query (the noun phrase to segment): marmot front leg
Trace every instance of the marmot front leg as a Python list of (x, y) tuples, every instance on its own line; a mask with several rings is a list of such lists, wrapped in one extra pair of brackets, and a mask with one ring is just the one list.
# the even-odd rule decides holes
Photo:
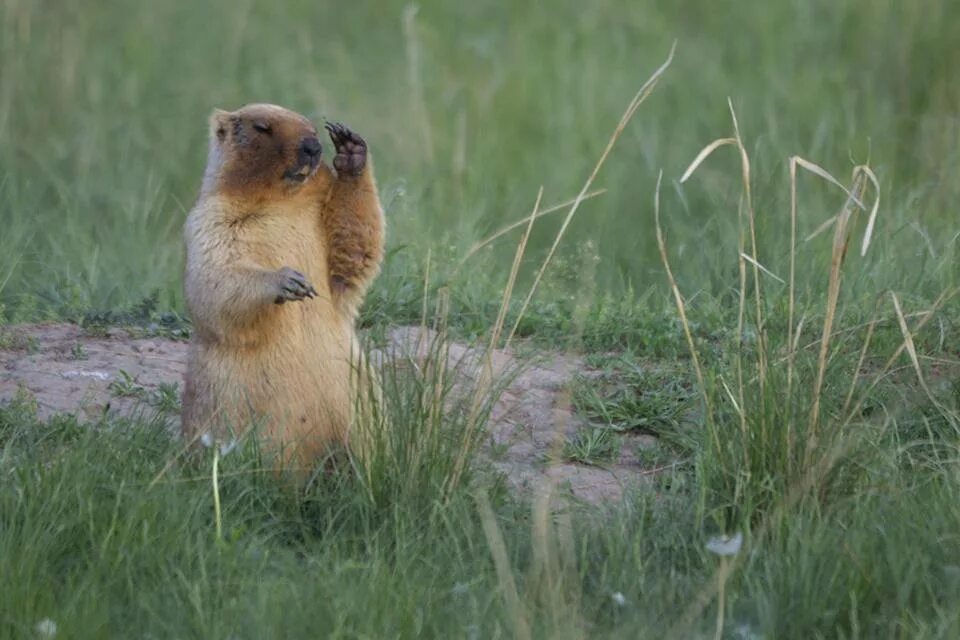
[(264, 307), (316, 297), (317, 292), (302, 273), (286, 266), (274, 272), (248, 263), (228, 267), (216, 267), (212, 265), (190, 265), (185, 283), (185, 291), (188, 305), (196, 322), (224, 333), (249, 324)]
[(323, 211), (323, 225), (328, 241), (328, 266), (330, 291), (336, 303), (352, 314), (356, 313), (365, 291), (379, 270), (384, 250), (384, 220), (366, 144), (363, 138), (338, 123), (329, 123), (325, 125), (336, 151), (333, 163), (337, 175)]

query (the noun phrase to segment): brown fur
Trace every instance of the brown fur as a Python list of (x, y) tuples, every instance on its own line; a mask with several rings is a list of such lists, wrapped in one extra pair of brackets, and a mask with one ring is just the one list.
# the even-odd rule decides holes
[[(184, 283), (187, 305), (194, 324), (183, 403), (183, 434), (191, 442), (209, 432), (221, 439), (229, 432), (237, 435), (257, 423), (263, 442), (282, 451), (282, 463), (309, 470), (332, 444), (348, 444), (357, 393), (367, 393), (370, 380), (356, 373), (362, 362), (355, 331), (355, 318), (367, 287), (378, 272), (383, 253), (384, 222), (369, 156), (360, 172), (334, 172), (321, 161), (313, 173), (297, 158), (303, 139), (318, 136), (311, 122), (296, 113), (271, 105), (248, 105), (233, 113), (216, 111), (211, 118), (210, 153), (201, 193), (184, 226), (187, 255)], [(292, 298), (283, 288), (291, 269), (303, 274), (314, 291)], [(324, 155), (333, 147), (325, 144)]]

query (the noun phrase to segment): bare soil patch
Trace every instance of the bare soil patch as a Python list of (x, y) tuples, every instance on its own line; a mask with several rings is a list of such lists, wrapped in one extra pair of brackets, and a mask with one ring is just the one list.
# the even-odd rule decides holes
[[(187, 343), (160, 337), (139, 337), (124, 329), (110, 329), (96, 336), (72, 324), (42, 324), (0, 328), (0, 402), (8, 401), (21, 391), (34, 396), (42, 419), (57, 413), (75, 413), (89, 419), (100, 417), (105, 411), (122, 415), (144, 410), (146, 404), (181, 381), (185, 370)], [(627, 487), (650, 477), (655, 470), (644, 468), (638, 461), (638, 451), (654, 443), (650, 436), (627, 436), (617, 463), (603, 467), (558, 461), (550, 456), (584, 423), (573, 413), (569, 400), (569, 384), (577, 373), (588, 371), (580, 357), (546, 352), (531, 360), (523, 361), (510, 351), (497, 350), (492, 357), (495, 371), (516, 370), (492, 411), (485, 451), (494, 466), (506, 475), (511, 485), (520, 490), (535, 489), (546, 482), (555, 482), (576, 497), (593, 503), (619, 499)], [(400, 327), (389, 332), (386, 346), (377, 352), (375, 358), (416, 357), (426, 342), (418, 327)], [(450, 343), (448, 357), (450, 369), (462, 382), (476, 375), (478, 352), (462, 343)], [(137, 388), (137, 394), (123, 395), (130, 386)]]

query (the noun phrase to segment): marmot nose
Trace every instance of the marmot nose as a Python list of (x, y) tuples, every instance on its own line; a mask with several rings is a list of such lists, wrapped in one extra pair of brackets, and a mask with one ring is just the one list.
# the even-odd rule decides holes
[(322, 147), (317, 137), (305, 137), (301, 142), (301, 150), (308, 158), (315, 158), (321, 154)]

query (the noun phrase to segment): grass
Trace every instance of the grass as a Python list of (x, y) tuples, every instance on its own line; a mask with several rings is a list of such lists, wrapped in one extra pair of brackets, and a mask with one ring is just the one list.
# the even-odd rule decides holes
[(118, 377), (109, 384), (108, 390), (116, 397), (140, 397), (145, 393), (146, 389), (141, 385), (126, 371), (120, 369)]
[(616, 462), (619, 456), (622, 444), (618, 435), (613, 430), (591, 427), (583, 427), (565, 444), (564, 457), (568, 460), (590, 465), (600, 465)]
[[(960, 86), (954, 81), (960, 10), (952, 2), (736, 3), (584, 3), (446, 5), (288, 3), (282, 12), (260, 3), (90, 3), (51, 8), (19, 0), (3, 5), (0, 32), (0, 314), (3, 323), (71, 319), (96, 336), (121, 323), (144, 335), (183, 338), (180, 227), (201, 175), (208, 110), (263, 99), (348, 122), (371, 142), (390, 227), (389, 256), (361, 320), (373, 340), (392, 325), (429, 323), (441, 330), (425, 363), (383, 371), (390, 424), (368, 465), (336, 459), (300, 493), (273, 481), (253, 440), (191, 464), (163, 426), (177, 404), (174, 386), (147, 394), (129, 375), (117, 378), (115, 392), (145, 396), (144, 412), (88, 423), (68, 414), (41, 420), (25, 394), (0, 408), (0, 637), (27, 637), (52, 620), (60, 637), (242, 637), (952, 638), (960, 635), (960, 474), (959, 292)], [(509, 342), (576, 351), (600, 373), (577, 381), (572, 403), (589, 425), (568, 446), (567, 457), (606, 464), (622, 431), (653, 432), (659, 443), (648, 462), (661, 470), (615, 504), (551, 509), (550, 496), (516, 494), (480, 454), (489, 408), (503, 382), (483, 370), (470, 394), (458, 396), (440, 362), (450, 336), (484, 346)], [(677, 39), (674, 61), (632, 119), (616, 121)], [(720, 558), (707, 548), (712, 537), (738, 534), (744, 539), (740, 552)], [(28, 353), (38, 346), (3, 331), (0, 348)]]
[(642, 431), (659, 435), (676, 430), (688, 417), (694, 395), (689, 381), (684, 379), (683, 371), (667, 369), (653, 370), (630, 354), (623, 354), (612, 360), (605, 359), (599, 376), (581, 377), (576, 386), (573, 400), (578, 412), (597, 424), (619, 431)]
[[(727, 295), (736, 285), (737, 273), (727, 258), (737, 245), (735, 216), (736, 196), (716, 163), (692, 186), (677, 181), (705, 141), (729, 129), (726, 98), (734, 98), (755, 163), (755, 197), (762, 262), (776, 274), (786, 273), (788, 157), (794, 153), (836, 172), (869, 158), (886, 190), (875, 251), (868, 255), (848, 293), (863, 299), (878, 289), (904, 287), (930, 298), (957, 278), (956, 236), (950, 204), (957, 201), (956, 87), (949, 58), (958, 35), (955, 5), (942, 0), (916, 7), (853, 1), (839, 7), (823, 2), (757, 10), (745, 4), (704, 2), (681, 9), (606, 3), (587, 10), (574, 1), (522, 9), (490, 2), (461, 16), (441, 3), (421, 3), (405, 29), (402, 3), (329, 8), (299, 0), (274, 13), (267, 5), (223, 3), (125, 6), (107, 1), (49, 13), (33, 0), (5, 4), (3, 19), (3, 100), (0, 104), (0, 208), (5, 232), (0, 240), (0, 301), (9, 320), (54, 317), (129, 306), (158, 290), (162, 308), (180, 308), (181, 223), (196, 194), (205, 158), (206, 119), (213, 105), (229, 108), (254, 99), (274, 100), (307, 113), (342, 118), (371, 140), (390, 223), (391, 259), (366, 314), (417, 318), (427, 238), (433, 245), (434, 273), (447, 273), (477, 240), (523, 217), (542, 183), (545, 207), (575, 197), (627, 101), (677, 38), (681, 46), (672, 70), (614, 150), (594, 185), (607, 192), (584, 202), (534, 303), (547, 318), (568, 311), (581, 266), (595, 259), (597, 288), (617, 300), (630, 286), (641, 299), (652, 285), (662, 286), (649, 200), (659, 167), (665, 169), (664, 222), (676, 245), (678, 278), (714, 296)], [(497, 282), (468, 276), (509, 262), (520, 228), (477, 253), (455, 281), (455, 317), (476, 332), (493, 322)], [(818, 228), (832, 206), (831, 192), (804, 177), (799, 238)], [(529, 282), (565, 216), (563, 209), (538, 221), (520, 280)], [(826, 246), (806, 243), (799, 287), (821, 287)], [(812, 50), (822, 56), (816, 65), (798, 64)], [(466, 32), (445, 28), (467, 20)]]

